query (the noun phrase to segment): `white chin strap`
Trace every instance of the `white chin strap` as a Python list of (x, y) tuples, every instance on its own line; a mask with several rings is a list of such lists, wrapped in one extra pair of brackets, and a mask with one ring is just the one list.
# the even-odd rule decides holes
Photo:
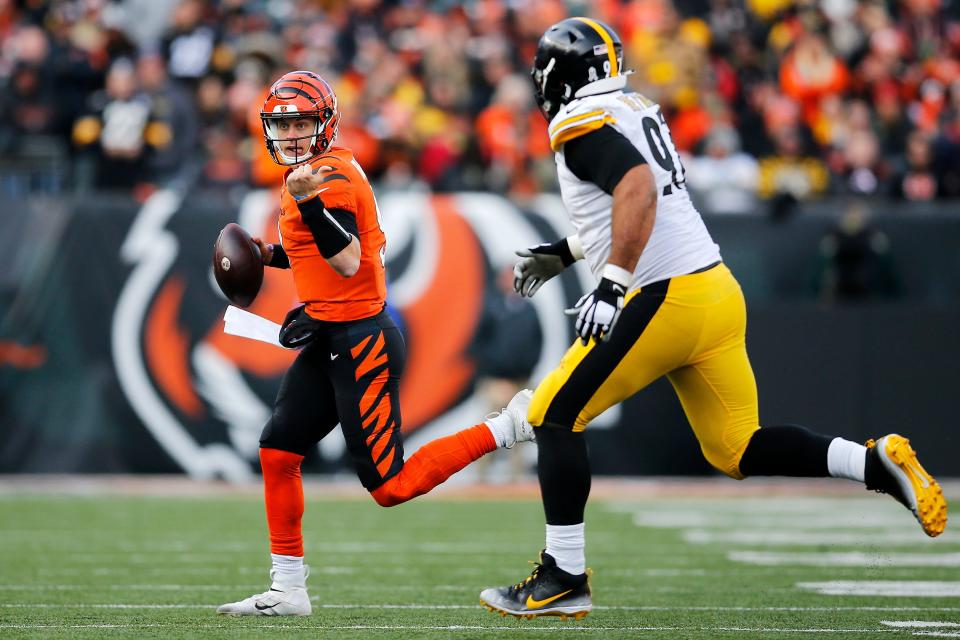
[(575, 92), (574, 98), (581, 98), (587, 96), (605, 93), (623, 89), (626, 85), (627, 81), (626, 73), (612, 77), (601, 79), (585, 85)]

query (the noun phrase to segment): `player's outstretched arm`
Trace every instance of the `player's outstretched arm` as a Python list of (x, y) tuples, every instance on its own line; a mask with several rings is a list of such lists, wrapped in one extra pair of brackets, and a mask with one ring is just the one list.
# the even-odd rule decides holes
[(514, 269), (514, 288), (521, 296), (532, 297), (546, 281), (557, 275), (570, 265), (584, 257), (581, 243), (578, 236), (575, 234), (552, 243), (544, 243), (514, 252), (521, 258), (516, 263)]

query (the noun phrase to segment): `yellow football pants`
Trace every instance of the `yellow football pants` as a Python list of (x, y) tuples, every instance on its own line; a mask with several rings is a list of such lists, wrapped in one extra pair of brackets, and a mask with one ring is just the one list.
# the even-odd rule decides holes
[(527, 414), (532, 425), (583, 430), (592, 419), (616, 403), (621, 402), (665, 374), (675, 389), (708, 463), (727, 475), (740, 480), (739, 462), (753, 433), (759, 428), (756, 384), (745, 346), (746, 308), (741, 288), (725, 264), (720, 264), (708, 270), (655, 283), (629, 294), (619, 320), (608, 341), (583, 346), (578, 339), (565, 354), (558, 365), (537, 387)]

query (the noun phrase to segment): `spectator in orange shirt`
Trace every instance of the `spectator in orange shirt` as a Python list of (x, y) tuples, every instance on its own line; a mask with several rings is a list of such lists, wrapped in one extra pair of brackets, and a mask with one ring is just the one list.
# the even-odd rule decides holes
[(807, 34), (797, 41), (793, 48), (784, 58), (780, 67), (780, 81), (783, 92), (801, 103), (805, 122), (811, 127), (816, 122), (821, 100), (825, 97), (843, 92), (849, 84), (849, 73), (844, 63), (831, 52), (824, 38), (817, 34)]

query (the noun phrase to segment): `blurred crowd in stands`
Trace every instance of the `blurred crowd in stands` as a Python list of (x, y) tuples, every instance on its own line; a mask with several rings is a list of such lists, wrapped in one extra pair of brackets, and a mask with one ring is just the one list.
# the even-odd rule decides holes
[(138, 195), (175, 182), (216, 187), (275, 186), (282, 175), (264, 149), (258, 111), (271, 80), (290, 69), (309, 69), (324, 75), (337, 90), (341, 110), (340, 143), (351, 147), (373, 181), (398, 188), (418, 185), (437, 190), (484, 189), (522, 198), (557, 186), (544, 121), (534, 105), (528, 71), (539, 36), (548, 25), (569, 15), (590, 15), (615, 27), (624, 43), (632, 87), (661, 103), (687, 168), (688, 185), (708, 212), (753, 211), (759, 199), (803, 200), (826, 194), (881, 195), (920, 202), (960, 196), (960, 4), (955, 0), (746, 0), (596, 0), (592, 1), (528, 0), (0, 0), (0, 190), (9, 193), (133, 187)]

